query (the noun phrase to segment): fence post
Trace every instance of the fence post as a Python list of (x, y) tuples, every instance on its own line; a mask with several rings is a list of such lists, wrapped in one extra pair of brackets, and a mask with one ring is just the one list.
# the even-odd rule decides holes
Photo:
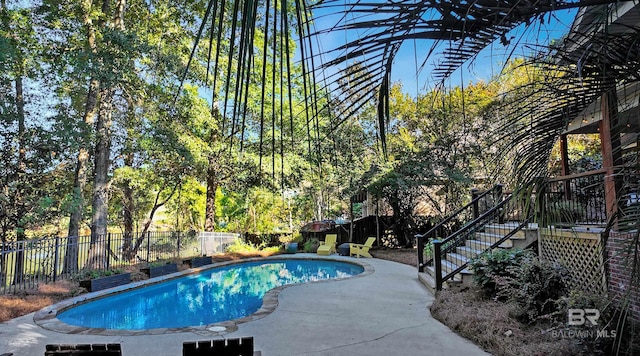
[(436, 286), (436, 291), (442, 290), (442, 283), (443, 285), (442, 276), (441, 253), (441, 240), (433, 240), (434, 263), (435, 278)]
[[(496, 187), (496, 196), (495, 203), (498, 204), (502, 202), (504, 198), (503, 191), (503, 185), (501, 184), (497, 184)], [(499, 213), (498, 218), (498, 223), (503, 225), (504, 221), (504, 214), (505, 212), (503, 207)]]
[(175, 257), (179, 258), (180, 256), (180, 247), (181, 237), (181, 233), (179, 230), (177, 233), (177, 247), (176, 252), (177, 250), (177, 256)]
[(424, 272), (424, 249), (425, 245), (424, 240), (424, 236), (422, 235), (416, 235), (417, 244), (418, 272)]
[(146, 249), (147, 255), (146, 257), (147, 263), (150, 263), (150, 236), (151, 232), (149, 231), (147, 231), (147, 247)]
[(53, 266), (53, 281), (55, 284), (57, 277), (57, 269), (59, 258), (59, 236), (56, 236), (55, 241), (54, 261)]
[(471, 196), (473, 203), (473, 219), (475, 219), (479, 217), (479, 208), (478, 203), (477, 201), (473, 201), (478, 197), (478, 189), (474, 188), (472, 189), (471, 190)]
[(110, 267), (110, 256), (109, 252), (111, 251), (111, 233), (107, 233), (107, 247), (105, 252), (106, 264), (106, 269), (108, 270)]

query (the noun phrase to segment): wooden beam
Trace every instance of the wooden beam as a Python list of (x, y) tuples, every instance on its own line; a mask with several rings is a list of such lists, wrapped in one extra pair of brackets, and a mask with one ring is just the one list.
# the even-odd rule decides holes
[[(568, 176), (570, 173), (569, 167), (568, 152), (567, 134), (560, 135), (560, 144), (561, 166), (562, 176)], [(565, 200), (571, 200), (571, 194), (570, 181), (565, 179), (564, 184)]]
[(620, 169), (622, 165), (622, 149), (620, 141), (620, 136), (618, 124), (617, 99), (617, 94), (615, 88), (602, 95), (601, 106), (602, 118), (599, 129), (601, 142), (603, 164), (603, 168), (606, 171), (604, 181), (606, 212), (608, 221), (614, 216), (618, 209), (618, 199), (622, 192), (622, 180), (620, 174)]

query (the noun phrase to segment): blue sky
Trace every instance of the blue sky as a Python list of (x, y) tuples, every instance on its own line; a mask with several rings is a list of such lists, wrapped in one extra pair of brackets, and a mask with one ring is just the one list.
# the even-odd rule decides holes
[[(521, 43), (506, 48), (497, 42), (478, 54), (474, 61), (464, 64), (462, 68), (454, 73), (447, 84), (454, 86), (463, 83), (486, 81), (500, 72), (502, 67), (509, 57), (523, 57), (532, 54), (534, 50), (532, 45), (547, 45), (553, 40), (560, 39), (570, 28), (577, 10), (563, 10), (544, 16), (544, 24), (537, 23), (525, 32), (523, 24), (512, 31), (507, 38), (513, 38), (512, 43)], [(428, 60), (424, 68), (420, 72), (416, 71), (422, 64), (432, 44), (432, 41), (424, 40), (407, 41), (401, 48), (394, 62), (392, 70), (392, 81), (402, 83), (404, 91), (412, 96), (429, 90), (437, 83), (430, 73), (434, 63), (438, 58), (437, 54)], [(363, 33), (339, 31), (333, 31), (322, 36), (322, 40), (318, 45), (320, 49), (325, 51), (344, 44), (350, 39), (355, 38)], [(337, 15), (325, 16), (316, 12), (316, 28), (331, 28), (341, 17)]]

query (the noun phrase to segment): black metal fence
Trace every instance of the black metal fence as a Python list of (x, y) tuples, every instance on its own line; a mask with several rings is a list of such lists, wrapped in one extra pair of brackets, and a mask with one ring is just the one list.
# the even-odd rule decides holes
[(606, 207), (604, 182), (605, 170), (595, 171), (549, 179), (548, 183), (542, 190), (544, 201), (542, 202), (541, 215), (542, 222), (548, 224), (567, 224), (571, 225), (580, 224), (606, 224)]
[(101, 236), (58, 237), (54, 237), (1, 243), (0, 256), (0, 293), (7, 293), (30, 288), (34, 288), (41, 284), (69, 278), (76, 275), (80, 270), (101, 270), (116, 269), (135, 264), (174, 258), (182, 258), (224, 252), (225, 247), (239, 238), (239, 234), (208, 232), (149, 232), (145, 234), (121, 234), (111, 233)]

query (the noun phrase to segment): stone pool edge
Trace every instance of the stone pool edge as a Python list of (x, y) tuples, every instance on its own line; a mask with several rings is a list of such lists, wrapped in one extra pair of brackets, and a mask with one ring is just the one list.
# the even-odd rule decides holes
[[(238, 325), (260, 319), (272, 313), (278, 307), (278, 297), (281, 291), (288, 287), (299, 286), (310, 283), (324, 283), (368, 276), (376, 270), (371, 265), (358, 259), (351, 260), (346, 258), (322, 257), (315, 255), (302, 256), (290, 255), (275, 255), (277, 256), (246, 258), (246, 259), (220, 262), (205, 266), (174, 273), (100, 291), (84, 294), (46, 307), (36, 312), (33, 319), (36, 324), (44, 329), (67, 334), (114, 336), (157, 335), (161, 334), (190, 332), (204, 336), (218, 336), (238, 330)], [(364, 268), (364, 272), (354, 276), (280, 286), (268, 291), (263, 298), (262, 306), (254, 313), (242, 318), (200, 326), (195, 326), (175, 328), (161, 328), (141, 330), (124, 330), (82, 327), (66, 324), (57, 318), (58, 313), (82, 303), (149, 285), (160, 283), (192, 274), (196, 274), (211, 269), (249, 262), (269, 260), (295, 259), (306, 260), (327, 260), (354, 264)]]

